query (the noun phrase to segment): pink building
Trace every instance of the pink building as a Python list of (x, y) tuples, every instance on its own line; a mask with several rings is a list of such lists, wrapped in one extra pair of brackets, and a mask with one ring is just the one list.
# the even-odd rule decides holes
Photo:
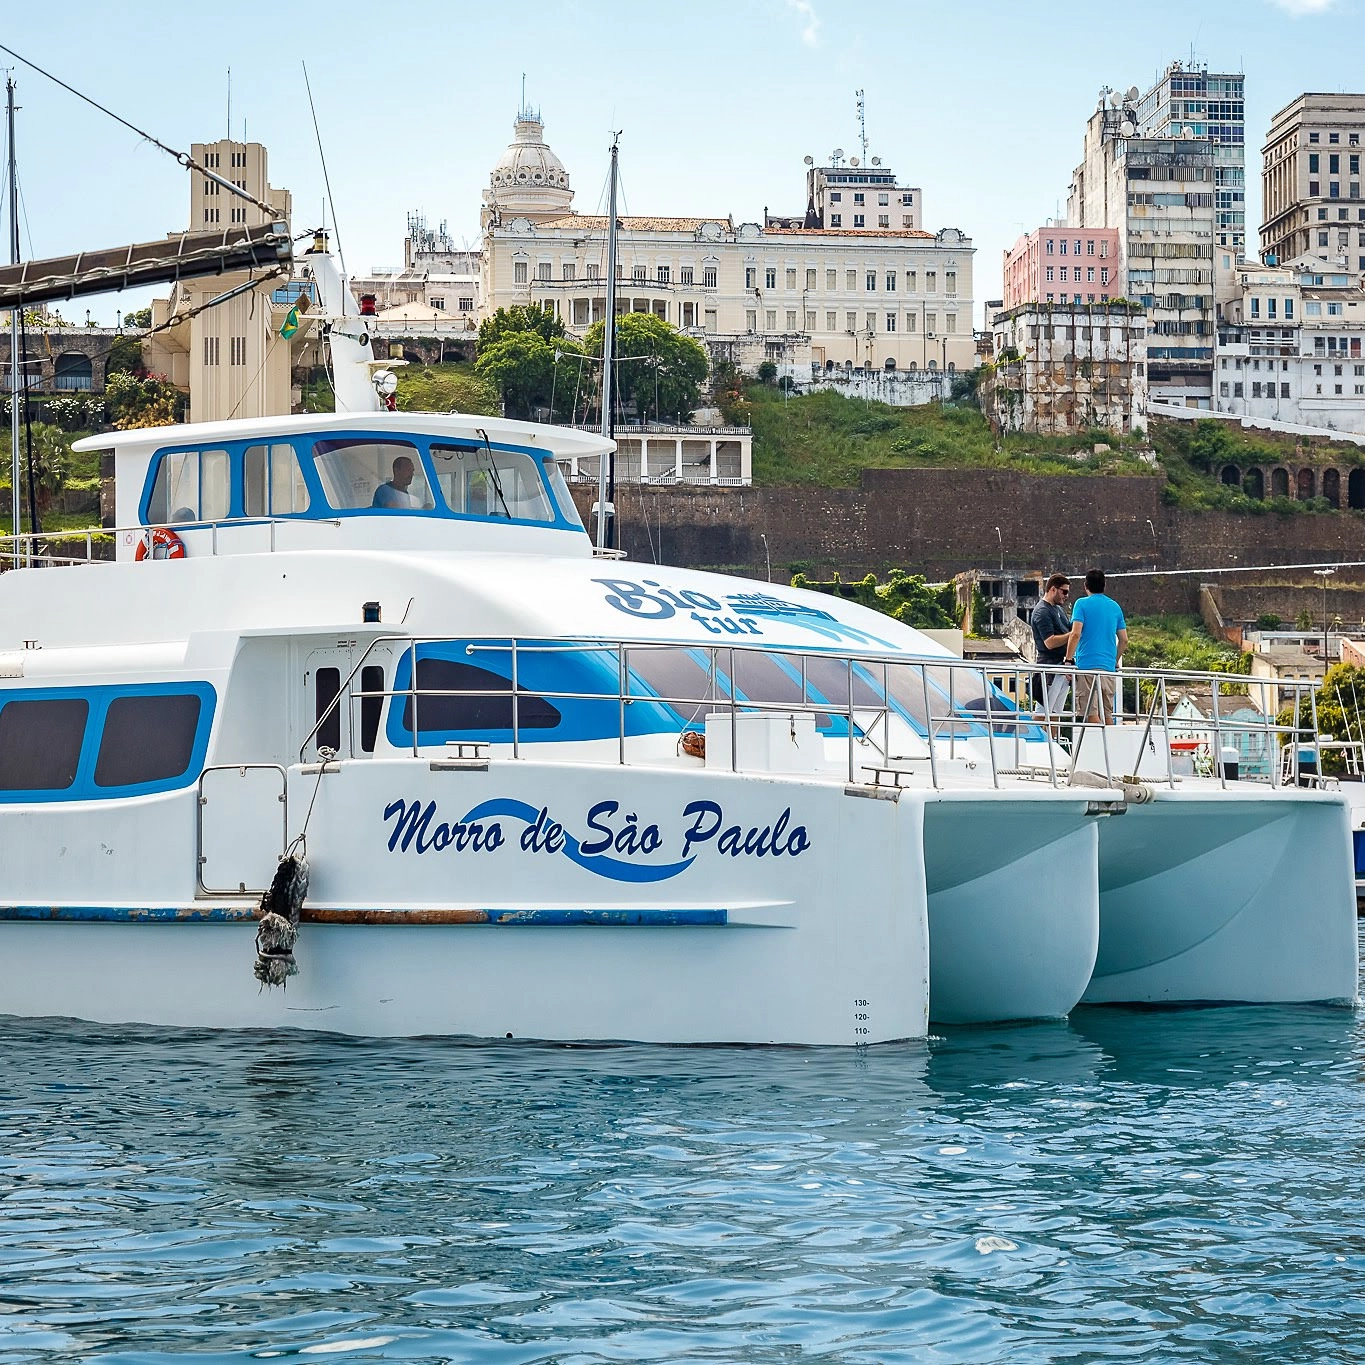
[(1030, 303), (1087, 304), (1123, 297), (1117, 228), (1070, 228), (1051, 224), (1023, 236), (1004, 254), (1004, 310)]

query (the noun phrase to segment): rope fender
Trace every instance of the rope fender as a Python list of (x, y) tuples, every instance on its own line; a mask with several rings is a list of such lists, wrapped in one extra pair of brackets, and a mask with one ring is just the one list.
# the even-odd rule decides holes
[(260, 897), (254, 976), (264, 987), (285, 986), (289, 978), (298, 974), (299, 968), (292, 952), (297, 941), (301, 909), (308, 890), (309, 868), (301, 838), (280, 858), (270, 886)]

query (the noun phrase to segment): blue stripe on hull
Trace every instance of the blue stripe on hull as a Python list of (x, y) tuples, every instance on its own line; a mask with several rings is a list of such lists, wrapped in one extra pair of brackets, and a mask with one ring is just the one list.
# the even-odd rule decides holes
[[(418, 909), (408, 910), (354, 909), (331, 911), (305, 907), (301, 919), (306, 924), (464, 925), (468, 924), (542, 926), (594, 925), (607, 926), (682, 926), (727, 925), (729, 911), (719, 908), (592, 908), (588, 907), (442, 911)], [(230, 924), (255, 922), (259, 914), (255, 906), (180, 907), (139, 907), (13, 905), (0, 907), (0, 922), (133, 923), (205, 923)]]

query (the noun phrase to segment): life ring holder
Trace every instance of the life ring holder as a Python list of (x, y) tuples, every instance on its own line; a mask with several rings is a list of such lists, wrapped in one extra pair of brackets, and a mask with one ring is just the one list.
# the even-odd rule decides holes
[(151, 530), (150, 536), (144, 535), (138, 544), (135, 553), (135, 561), (140, 562), (146, 559), (158, 557), (155, 552), (157, 547), (163, 547), (165, 552), (160, 558), (171, 560), (183, 559), (187, 557), (186, 547), (180, 536), (168, 527), (156, 527)]

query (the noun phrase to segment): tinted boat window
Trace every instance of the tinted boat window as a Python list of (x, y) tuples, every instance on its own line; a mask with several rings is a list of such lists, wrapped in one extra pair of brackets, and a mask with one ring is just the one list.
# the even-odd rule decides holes
[(94, 779), (97, 787), (128, 786), (180, 777), (190, 767), (200, 715), (201, 701), (197, 695), (148, 695), (117, 698), (110, 703), (103, 728)]
[(367, 753), (374, 751), (384, 704), (385, 672), (383, 666), (367, 665), (361, 668), (360, 681), (361, 698), (360, 702), (361, 750)]
[(339, 753), (341, 744), (341, 706), (337, 702), (341, 679), (340, 670), (336, 667), (319, 667), (315, 674), (315, 722), (319, 722), (314, 742), (317, 748), (327, 747)]
[(521, 452), (487, 448), (483, 446), (446, 445), (434, 443), (430, 450), (438, 484), (449, 508), (458, 513), (476, 516), (551, 522), (555, 518), (534, 458)]
[(25, 791), (62, 790), (72, 786), (76, 776), (89, 709), (88, 703), (83, 697), (41, 700), (13, 700), (0, 707), (0, 789)]
[(330, 506), (340, 510), (365, 508), (399, 511), (420, 510), (434, 506), (419, 451), (412, 442), (374, 438), (343, 438), (317, 441), (314, 445), (315, 465)]
[[(512, 730), (513, 714), (510, 680), (473, 665), (443, 658), (419, 658), (417, 662), (418, 716), (421, 733), (445, 731), (476, 732)], [(560, 724), (560, 711), (544, 698), (519, 689), (517, 700), (517, 722), (519, 730), (552, 728)], [(401, 723), (411, 733), (413, 697), (406, 698)]]
[[(707, 703), (723, 698), (725, 693), (712, 679), (703, 654), (689, 648), (666, 646), (657, 648), (637, 647), (629, 649), (627, 662), (631, 675), (648, 685), (657, 695), (678, 706), (684, 703)], [(632, 695), (647, 695), (637, 686), (632, 689)]]
[[(779, 662), (777, 657), (750, 651), (734, 651), (732, 668), (735, 687), (749, 702), (771, 704), (799, 704), (803, 701), (800, 677), (800, 658), (788, 660), (795, 672), (788, 672)], [(729, 663), (728, 657), (722, 652), (721, 664)]]
[(244, 456), (244, 476), (243, 503), (246, 516), (281, 516), (307, 511), (308, 496), (296, 452), (290, 444), (248, 446)]
[(227, 450), (165, 451), (159, 456), (151, 495), (148, 503), (146, 520), (149, 525), (221, 520), (230, 514), (230, 460)]

